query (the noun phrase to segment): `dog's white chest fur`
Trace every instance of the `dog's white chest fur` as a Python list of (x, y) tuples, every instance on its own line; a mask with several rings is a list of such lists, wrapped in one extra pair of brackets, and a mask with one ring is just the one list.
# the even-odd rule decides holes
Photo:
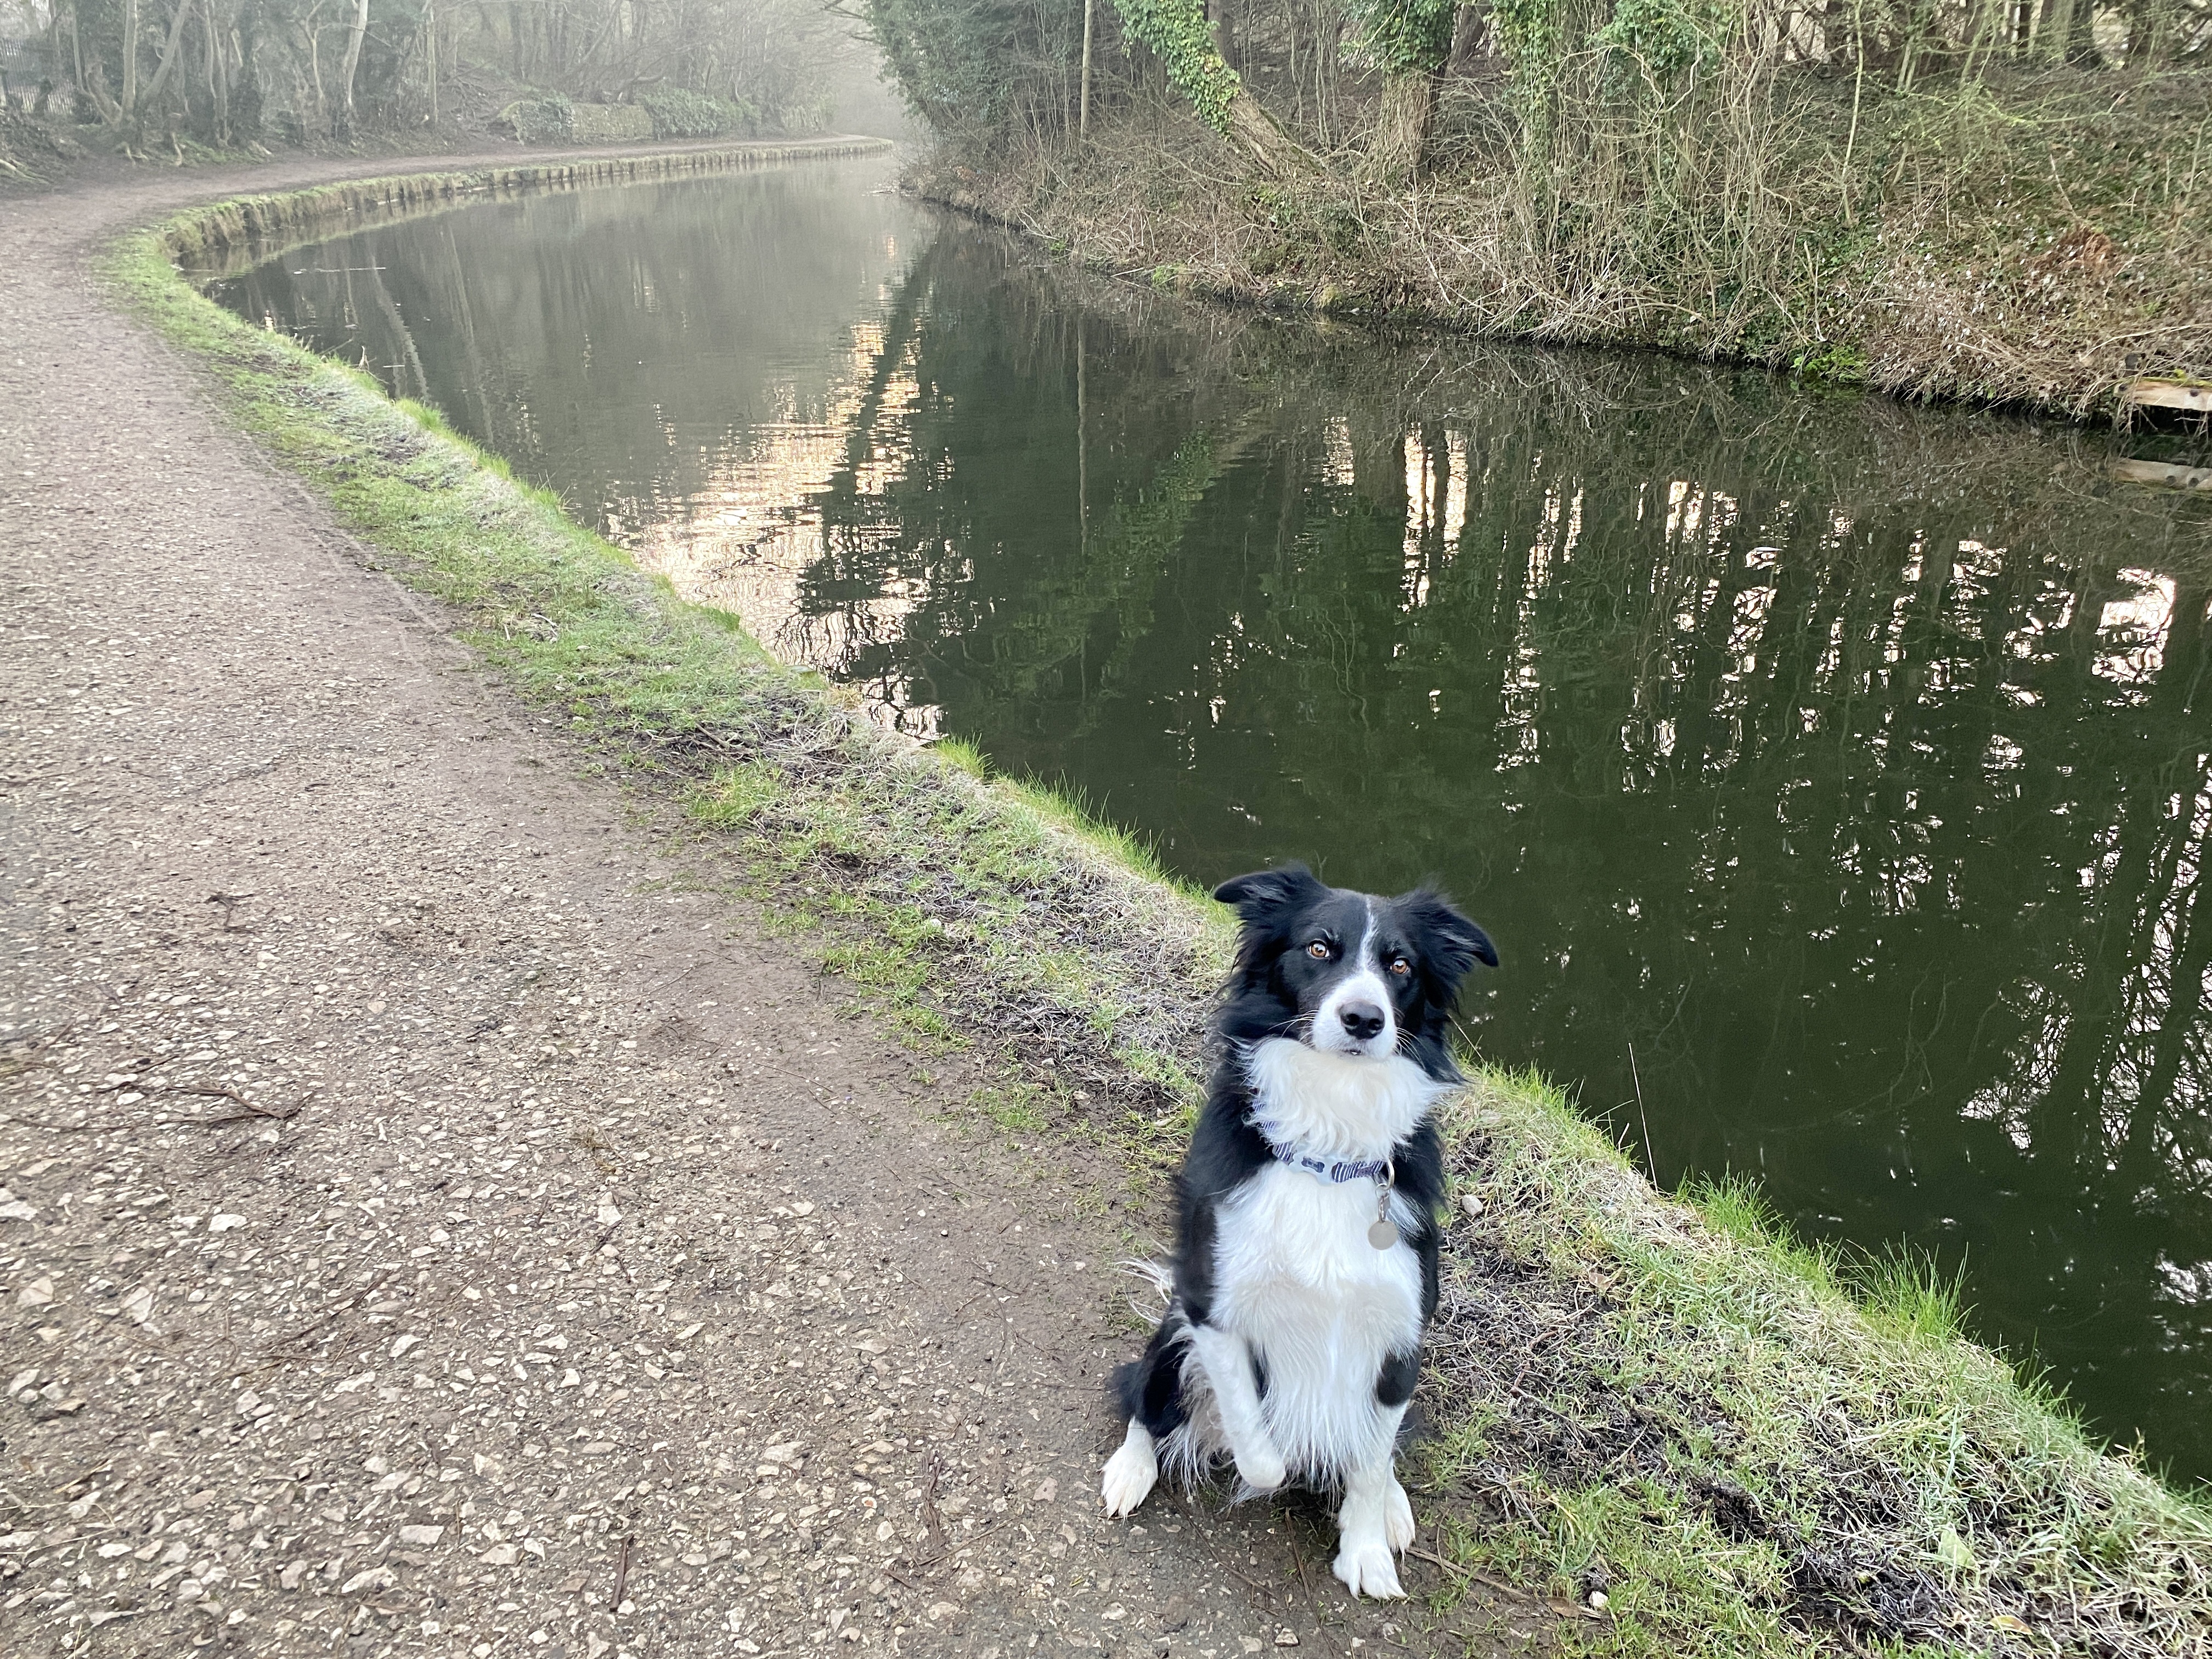
[(1362, 1058), (1322, 1052), (1291, 1039), (1277, 1037), (1254, 1045), (1245, 1065), (1255, 1094), (1254, 1120), (1276, 1144), (1332, 1158), (1380, 1158), (1413, 1132), (1448, 1088), (1403, 1057)]
[[(1290, 1466), (1328, 1474), (1387, 1451), (1376, 1440), (1394, 1433), (1397, 1414), (1379, 1407), (1375, 1383), (1384, 1358), (1416, 1349), (1421, 1333), (1419, 1263), (1409, 1246), (1376, 1249), (1369, 1237), (1382, 1188), (1375, 1180), (1331, 1182), (1279, 1164), (1261, 1172), (1222, 1201), (1217, 1212), (1212, 1323), (1244, 1339), (1267, 1379), (1262, 1405), (1268, 1427)], [(1285, 1040), (1260, 1044), (1249, 1059), (1257, 1121), (1276, 1143), (1330, 1158), (1382, 1158), (1418, 1125), (1443, 1089), (1408, 1060), (1340, 1058)], [(1402, 1232), (1414, 1219), (1404, 1200), (1393, 1193), (1390, 1213)]]
[[(1401, 1243), (1387, 1249), (1375, 1249), (1367, 1233), (1377, 1213), (1378, 1186), (1366, 1180), (1333, 1185), (1297, 1170), (1279, 1167), (1261, 1172), (1220, 1206), (1215, 1249), (1215, 1299), (1210, 1322), (1245, 1337), (1267, 1368), (1271, 1393), (1279, 1373), (1316, 1367), (1356, 1380), (1355, 1391), (1371, 1392), (1376, 1369), (1386, 1353), (1410, 1349), (1419, 1336), (1419, 1268), (1413, 1250)], [(1402, 1230), (1413, 1219), (1403, 1200), (1393, 1194), (1391, 1211)]]

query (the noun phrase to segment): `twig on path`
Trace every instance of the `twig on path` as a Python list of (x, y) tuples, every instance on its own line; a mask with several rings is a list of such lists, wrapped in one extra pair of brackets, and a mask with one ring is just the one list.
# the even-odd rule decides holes
[(613, 1589), (610, 1604), (611, 1609), (618, 1611), (623, 1601), (630, 1566), (634, 1536), (624, 1536), (621, 1542)]
[(205, 902), (222, 907), (222, 931), (227, 933), (252, 931), (250, 927), (235, 925), (233, 919), (235, 908), (238, 904), (258, 895), (250, 890), (239, 893), (219, 891), (210, 894)]
[(946, 1553), (947, 1547), (935, 1499), (939, 1483), (942, 1466), (941, 1453), (933, 1450), (930, 1460), (928, 1477), (923, 1492), (921, 1506), (921, 1515), (932, 1547), (931, 1560), (940, 1559)]
[(296, 1115), (304, 1105), (308, 1096), (286, 1108), (268, 1107), (251, 1100), (226, 1085), (189, 1084), (173, 1085), (166, 1091), (229, 1100), (246, 1109), (242, 1111), (213, 1116), (198, 1115), (155, 1119), (157, 1126), (213, 1126), (259, 1118), (286, 1121)]
[(1451, 1561), (1417, 1546), (1409, 1545), (1405, 1553), (1430, 1562), (1455, 1575), (1478, 1582), (1494, 1589), (1521, 1595), (1527, 1595), (1530, 1593), (1481, 1571)]
[(107, 1473), (112, 1467), (112, 1459), (80, 1475), (57, 1489), (64, 1493), (68, 1492), (103, 1474)]
[(358, 1290), (349, 1292), (343, 1299), (287, 1335), (277, 1338), (264, 1352), (271, 1363), (287, 1349), (294, 1346), (313, 1335), (382, 1287), (397, 1272), (398, 1268), (386, 1268)]
[(1003, 1521), (994, 1521), (968, 1537), (941, 1545), (933, 1553), (919, 1560), (909, 1561), (908, 1566), (911, 1571), (918, 1571), (943, 1561), (948, 1555), (969, 1547), (1003, 1524)]
[(1306, 1563), (1298, 1544), (1297, 1526), (1290, 1526), (1288, 1540), (1299, 1580), (1314, 1613), (1316, 1633), (1327, 1638), (1330, 1646), (1341, 1658), (1344, 1650), (1334, 1633), (1322, 1621), (1322, 1609), (1315, 1594)]
[(1555, 1612), (1587, 1620), (1603, 1620), (1608, 1616), (1600, 1611), (1555, 1598), (1544, 1597), (1525, 1587), (1514, 1584), (1480, 1570), (1449, 1561), (1432, 1553), (1415, 1546), (1409, 1546), (1407, 1553), (1437, 1565), (1446, 1571), (1478, 1583), (1507, 1595), (1532, 1601), (1540, 1600)]

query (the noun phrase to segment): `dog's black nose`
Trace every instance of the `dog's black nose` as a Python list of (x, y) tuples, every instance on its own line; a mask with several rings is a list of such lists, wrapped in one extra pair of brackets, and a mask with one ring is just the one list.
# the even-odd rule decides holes
[(1364, 1041), (1379, 1035), (1384, 1028), (1385, 1018), (1382, 1010), (1370, 1003), (1352, 1002), (1344, 1005), (1340, 1012), (1340, 1018), (1347, 1034), (1357, 1040)]

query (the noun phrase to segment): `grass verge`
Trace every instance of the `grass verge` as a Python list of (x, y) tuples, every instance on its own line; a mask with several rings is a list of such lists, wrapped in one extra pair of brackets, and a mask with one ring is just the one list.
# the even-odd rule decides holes
[[(2212, 1656), (2212, 1514), (2127, 1461), (2100, 1453), (2059, 1407), (1957, 1335), (1955, 1296), (1907, 1263), (1859, 1273), (1783, 1238), (1743, 1187), (1664, 1198), (1539, 1078), (1484, 1070), (1450, 1109), (1454, 1241), (1425, 1397), (1434, 1431), (1416, 1460), (1426, 1550), (1443, 1583), (1413, 1622), (1447, 1645), (1489, 1616), (1480, 1588), (1550, 1600), (1570, 1652), (1746, 1655), (1856, 1650)], [(230, 318), (191, 289), (173, 261), (246, 225), (237, 204), (201, 210), (117, 244), (105, 273), (144, 319), (210, 370), (234, 419), (326, 498), (382, 569), (450, 606), (458, 634), (527, 700), (566, 717), (579, 748), (635, 788), (679, 808), (739, 887), (915, 1048), (986, 1048), (994, 1081), (967, 1105), (977, 1123), (1014, 1136), (1085, 1135), (1116, 1149), (1152, 1191), (1198, 1096), (1209, 994), (1227, 964), (1226, 916), (1049, 792), (992, 779), (972, 750), (917, 750), (873, 727), (832, 690), (774, 662), (725, 615), (688, 605), (420, 407), (391, 403), (368, 378)], [(310, 210), (282, 207), (267, 222), (298, 228)]]

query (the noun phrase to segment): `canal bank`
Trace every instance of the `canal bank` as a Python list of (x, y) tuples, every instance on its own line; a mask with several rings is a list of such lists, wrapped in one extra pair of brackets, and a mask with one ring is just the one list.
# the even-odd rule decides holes
[[(1606, 1605), (1603, 1629), (1566, 1628), (1618, 1647), (1700, 1641), (1729, 1652), (1778, 1640), (1784, 1626), (1980, 1647), (2142, 1640), (2160, 1652), (2203, 1643), (2203, 1516), (2091, 1449), (1986, 1356), (1958, 1343), (1944, 1289), (1904, 1267), (1857, 1273), (1771, 1240), (1742, 1191), (1708, 1194), (1702, 1220), (1662, 1200), (1534, 1080), (1487, 1077), (1469, 1097), (1455, 1139), (1465, 1196), (1438, 1368), (1429, 1518), (1451, 1539), (1452, 1583), (1517, 1582)], [(1139, 868), (1052, 800), (890, 742), (763, 658), (713, 615), (678, 605), (601, 545), (356, 380), (217, 315), (171, 279), (151, 244), (124, 275), (170, 333), (212, 355), (256, 427), (331, 489), (337, 506), (413, 580), (460, 611), (493, 659), (646, 790), (679, 802), (755, 897), (798, 929), (819, 962), (922, 1049), (988, 1055), (991, 1078), (966, 1103), (981, 1131), (1034, 1146), (1101, 1147), (1146, 1181), (1166, 1156), (1199, 1064), (1196, 1030), (1224, 941), (1217, 915)], [(1012, 1023), (1048, 1042), (1009, 1048), (998, 1036)], [(2136, 1611), (2149, 1585), (2167, 1608), (2146, 1626)], [(2124, 1568), (2096, 1551), (2130, 1537)], [(1175, 1007), (1159, 1006), (1160, 983), (1186, 988)]]

